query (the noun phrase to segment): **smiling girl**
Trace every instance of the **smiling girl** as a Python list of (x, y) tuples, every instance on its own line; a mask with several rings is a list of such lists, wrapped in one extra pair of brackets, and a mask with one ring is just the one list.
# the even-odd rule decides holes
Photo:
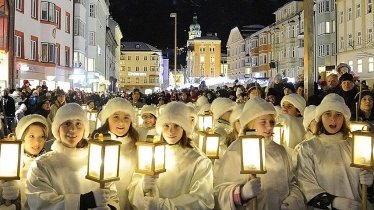
[(136, 151), (135, 142), (139, 140), (139, 135), (135, 128), (133, 124), (134, 120), (134, 109), (130, 102), (125, 99), (117, 97), (109, 100), (104, 108), (101, 113), (101, 122), (105, 122), (102, 126), (93, 132), (92, 136), (94, 136), (98, 133), (109, 134), (113, 140), (121, 141), (122, 143), (121, 147), (120, 168), (119, 177), (120, 175), (120, 180), (116, 182), (116, 184), (120, 201), (120, 208), (128, 210), (132, 208), (128, 200), (128, 196), (127, 187), (130, 182), (133, 173), (135, 169), (136, 161)]
[(247, 205), (254, 197), (258, 197), (258, 209), (267, 210), (303, 210), (305, 207), (303, 196), (296, 184), (296, 180), (291, 168), (291, 164), (284, 147), (275, 143), (272, 138), (276, 112), (272, 104), (267, 102), (263, 99), (257, 97), (247, 101), (240, 116), (240, 123), (244, 131), (255, 128), (256, 134), (265, 137), (265, 157), (267, 174), (259, 174), (257, 178), (250, 178), (248, 174), (241, 174), (241, 155), (240, 140), (234, 141), (228, 148), (222, 158), (216, 161), (214, 168), (214, 192), (216, 200), (216, 209), (228, 210), (232, 209), (250, 209), (251, 205)]
[(310, 140), (302, 143), (298, 156), (298, 161), (297, 174), (300, 187), (304, 194), (308, 205), (317, 209), (343, 209), (356, 210), (360, 209), (361, 198), (360, 191), (360, 184), (365, 184), (370, 187), (373, 183), (373, 173), (368, 171), (358, 169), (350, 166), (352, 154), (352, 141), (349, 137), (349, 129), (348, 125), (351, 114), (349, 109), (341, 96), (332, 93), (325, 97), (315, 111), (315, 119), (317, 123), (317, 127), (316, 136)]
[[(192, 125), (189, 120), (189, 112), (187, 106), (180, 102), (172, 102), (167, 105), (160, 115), (157, 121), (156, 128), (161, 135), (161, 140), (167, 142), (166, 151), (166, 172), (162, 173), (158, 176), (143, 175), (135, 173), (129, 186), (129, 199), (136, 209), (168, 209), (172, 210), (177, 209), (212, 209), (214, 206), (212, 165), (211, 161), (190, 145), (191, 139), (187, 136), (190, 136), (192, 131)], [(152, 190), (154, 193), (154, 197), (146, 196), (144, 194)]]

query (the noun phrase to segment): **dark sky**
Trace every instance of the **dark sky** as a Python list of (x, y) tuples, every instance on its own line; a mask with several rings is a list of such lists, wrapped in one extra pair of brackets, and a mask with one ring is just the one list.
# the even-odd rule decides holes
[(261, 24), (266, 26), (274, 22), (275, 18), (272, 13), (282, 5), (288, 2), (288, 0), (110, 0), (110, 10), (113, 17), (120, 25), (124, 37), (121, 41), (142, 41), (152, 45), (160, 49), (173, 48), (174, 44), (174, 18), (170, 18), (170, 12), (177, 12), (178, 16), (178, 47), (185, 46), (187, 41), (189, 26), (192, 22), (193, 13), (196, 13), (198, 17), (198, 22), (201, 26), (203, 36), (207, 33), (217, 33), (219, 38), (222, 40), (222, 44), (225, 45), (230, 31), (233, 27), (254, 24)]

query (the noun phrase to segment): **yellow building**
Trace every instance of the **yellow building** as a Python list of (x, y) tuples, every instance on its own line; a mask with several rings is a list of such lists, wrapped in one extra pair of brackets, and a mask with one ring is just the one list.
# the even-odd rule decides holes
[(221, 73), (221, 40), (217, 36), (213, 35), (206, 35), (208, 36), (193, 38), (195, 39), (188, 40), (187, 66), (187, 76), (195, 78), (212, 77), (218, 77)]
[(143, 93), (145, 89), (154, 89), (155, 87), (159, 87), (162, 82), (162, 74), (163, 70), (162, 65), (162, 52), (154, 47), (148, 44), (141, 42), (123, 42), (121, 48), (119, 78), (118, 84), (120, 90), (131, 90), (138, 87)]

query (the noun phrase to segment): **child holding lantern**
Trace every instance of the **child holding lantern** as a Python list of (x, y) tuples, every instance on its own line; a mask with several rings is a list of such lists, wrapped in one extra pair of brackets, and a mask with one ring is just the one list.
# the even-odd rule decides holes
[(143, 106), (140, 112), (141, 117), (143, 121), (142, 127), (139, 127), (138, 130), (140, 138), (138, 139), (141, 141), (145, 141), (147, 137), (147, 135), (155, 135), (155, 128), (157, 117), (156, 118), (157, 107), (154, 105), (147, 105)]
[[(15, 209), (20, 209), (24, 207), (26, 202), (25, 188), (26, 184), (26, 178), (27, 172), (32, 162), (38, 157), (45, 153), (44, 145), (46, 141), (48, 134), (48, 124), (46, 120), (43, 116), (35, 114), (31, 114), (22, 118), (18, 123), (16, 130), (16, 139), (24, 141), (23, 165), (22, 163), (21, 168), (22, 166), (20, 177), (21, 175), (21, 181), (12, 181), (4, 182), (1, 190), (2, 192), (2, 198), (6, 200), (14, 200), (20, 198), (20, 204), (12, 204)], [(10, 209), (10, 207), (5, 207), (5, 205), (1, 205), (0, 209)]]
[(120, 167), (119, 172), (120, 180), (116, 182), (116, 186), (118, 190), (118, 194), (120, 199), (120, 206), (121, 210), (127, 210), (132, 209), (128, 199), (128, 193), (127, 188), (131, 180), (132, 175), (135, 169), (136, 161), (136, 148), (135, 144), (139, 139), (139, 135), (133, 124), (135, 117), (134, 109), (130, 102), (122, 98), (118, 97), (109, 100), (104, 108), (101, 112), (100, 117), (101, 122), (103, 123), (102, 126), (93, 132), (92, 137), (99, 133), (106, 134), (110, 134), (112, 140), (116, 140), (122, 142), (120, 154)]
[(257, 178), (252, 178), (248, 181), (250, 175), (246, 174), (240, 174), (241, 168), (241, 157), (240, 140), (234, 141), (228, 148), (222, 158), (216, 161), (214, 168), (214, 192), (216, 200), (216, 209), (222, 209), (226, 210), (233, 209), (251, 209), (246, 205), (256, 196), (258, 200), (258, 209), (265, 210), (287, 210), (292, 210), (296, 209), (301, 210), (305, 209), (304, 199), (300, 190), (296, 184), (296, 180), (291, 168), (290, 160), (284, 147), (272, 141), (272, 137), (275, 120), (276, 111), (272, 104), (267, 102), (261, 98), (257, 97), (247, 101), (240, 116), (240, 122), (244, 132), (249, 129), (255, 129), (256, 135), (262, 135), (265, 139), (265, 162), (267, 173), (259, 175)]
[[(187, 136), (190, 136), (192, 131), (192, 125), (189, 120), (189, 112), (187, 106), (180, 102), (172, 102), (167, 105), (160, 115), (157, 121), (156, 126), (157, 132), (161, 134), (160, 140), (167, 142), (165, 164), (166, 172), (162, 173), (157, 176), (152, 176), (135, 173), (128, 188), (130, 202), (134, 205), (136, 209), (210, 209), (214, 208), (212, 162), (190, 145), (191, 139)], [(153, 191), (154, 197), (145, 194), (150, 191)]]
[(349, 128), (348, 126), (351, 115), (350, 110), (342, 97), (333, 93), (325, 96), (320, 105), (316, 108), (315, 115), (315, 119), (317, 123), (316, 136), (308, 141), (302, 143), (298, 156), (297, 174), (300, 187), (306, 198), (307, 204), (315, 209), (339, 209), (359, 210), (361, 205), (360, 184), (365, 184), (370, 187), (373, 183), (373, 173), (370, 171), (361, 170), (357, 168), (350, 167), (352, 152), (352, 141), (349, 137)]
[(89, 134), (89, 124), (84, 110), (77, 103), (71, 103), (62, 106), (58, 109), (52, 124), (52, 133), (56, 140), (53, 142), (52, 151), (41, 156), (32, 163), (28, 172), (26, 186), (27, 184), (27, 204), (29, 209), (87, 209), (91, 208), (104, 210), (119, 209), (117, 193), (114, 183), (107, 183), (104, 189), (100, 189), (98, 184), (84, 178), (87, 173), (88, 155), (88, 143), (86, 139)]

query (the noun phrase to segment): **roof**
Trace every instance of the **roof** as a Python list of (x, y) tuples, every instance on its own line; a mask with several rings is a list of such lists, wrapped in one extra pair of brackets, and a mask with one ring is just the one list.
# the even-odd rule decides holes
[(160, 50), (146, 43), (142, 42), (122, 42), (121, 45), (121, 51), (160, 51)]
[(199, 37), (193, 38), (196, 40), (220, 40), (217, 36), (213, 35), (208, 35), (206, 36)]
[(252, 34), (264, 28), (264, 27), (265, 26), (261, 25), (255, 24), (257, 25), (246, 25), (239, 28), (240, 32), (244, 38), (245, 37), (250, 36)]

